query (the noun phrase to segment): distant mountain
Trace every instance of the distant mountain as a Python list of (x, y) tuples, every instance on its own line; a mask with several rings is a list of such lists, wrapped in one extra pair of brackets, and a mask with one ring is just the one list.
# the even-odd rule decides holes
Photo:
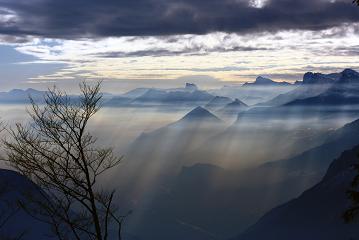
[(358, 163), (358, 158), (359, 146), (355, 146), (352, 150), (346, 151), (337, 159), (332, 162), (325, 176), (318, 184), (306, 191), (299, 197), (270, 211), (266, 214), (255, 224), (237, 238), (235, 240), (256, 240), (260, 239), (273, 240), (285, 240), (289, 239), (294, 240), (312, 239), (319, 240), (357, 239), (359, 233), (359, 229), (357, 223), (345, 224), (342, 218), (342, 214), (349, 205), (349, 202), (346, 196), (346, 191), (349, 188), (354, 176), (354, 170), (352, 165)]
[(132, 98), (125, 97), (121, 96), (115, 96), (117, 97), (113, 97), (109, 99), (110, 100), (104, 102), (104, 106), (114, 107), (119, 106), (124, 106), (130, 104), (132, 102)]
[(35, 101), (43, 101), (44, 94), (47, 92), (43, 91), (40, 91), (31, 88), (24, 90), (18, 89), (14, 89), (8, 92), (0, 92), (0, 102), (3, 103), (30, 103), (29, 97), (31, 96)]
[(267, 86), (288, 86), (293, 85), (287, 82), (277, 82), (265, 77), (260, 76), (256, 78), (255, 82), (247, 82), (244, 84), (243, 85), (244, 87), (257, 86), (262, 86), (260, 87)]
[(131, 90), (121, 95), (121, 97), (129, 99), (131, 99), (139, 97), (144, 94), (149, 90), (152, 88), (137, 88), (132, 90)]
[[(180, 119), (159, 129), (146, 133), (141, 134), (131, 145), (127, 154), (126, 153), (126, 158), (133, 159), (130, 165), (140, 162), (144, 160), (148, 163), (154, 164), (157, 167), (156, 162), (164, 161), (163, 166), (167, 165), (176, 166), (180, 162), (184, 160), (183, 155), (187, 152), (193, 150), (210, 137), (215, 135), (219, 132), (223, 130), (225, 126), (223, 121), (203, 107), (196, 107)], [(134, 171), (138, 172), (135, 167)]]
[(199, 90), (196, 84), (191, 83), (187, 83), (186, 82), (185, 87), (181, 88), (165, 89), (149, 88), (137, 88), (129, 91), (121, 95), (121, 97), (132, 99), (134, 99), (140, 97), (150, 90), (159, 91), (173, 92), (180, 91), (186, 91), (190, 92), (194, 91)]
[(229, 103), (221, 109), (220, 110), (221, 113), (228, 114), (233, 114), (237, 116), (239, 113), (244, 111), (248, 109), (248, 105), (238, 99), (235, 99), (233, 102)]
[(258, 105), (271, 106), (278, 106), (287, 104), (293, 101), (314, 97), (318, 96), (326, 91), (338, 80), (341, 75), (337, 73), (327, 74), (315, 73), (309, 72), (303, 75), (303, 82), (297, 82), (295, 85), (296, 88), (286, 93), (281, 94), (266, 102), (260, 104)]
[(129, 91), (119, 96), (113, 96), (112, 98), (105, 102), (105, 106), (127, 106), (133, 104), (135, 105), (140, 104), (163, 104), (184, 103), (184, 104), (192, 102), (206, 102), (212, 99), (214, 96), (204, 91), (199, 90), (195, 84), (191, 83), (186, 83), (184, 87), (180, 88), (161, 89), (157, 88), (137, 88)]
[(185, 88), (185, 90), (191, 91), (195, 91), (199, 89), (198, 88), (196, 84), (190, 83), (186, 83)]
[(302, 85), (303, 84), (331, 84), (339, 78), (340, 74), (336, 73), (328, 74), (316, 73), (310, 72), (304, 73)]
[[(188, 152), (193, 150), (203, 143), (209, 138), (221, 132), (225, 127), (224, 122), (204, 108), (197, 107), (189, 112), (179, 120), (161, 128), (150, 132), (141, 134), (131, 145), (126, 153), (126, 160), (123, 167), (124, 172), (119, 174), (125, 178), (120, 184), (125, 188), (129, 187), (128, 192), (134, 192), (139, 191), (139, 195), (145, 195), (150, 192), (150, 188), (161, 186), (164, 184), (165, 179), (175, 176), (181, 167), (185, 164), (183, 156)], [(144, 185), (149, 187), (145, 191), (143, 188)], [(130, 185), (126, 184), (130, 181)], [(146, 174), (141, 173), (146, 172)]]
[(214, 96), (205, 91), (198, 90), (190, 91), (169, 91), (153, 89), (150, 89), (142, 95), (138, 97), (133, 100), (133, 103), (154, 103), (171, 104), (176, 103), (176, 104), (196, 102), (201, 103), (206, 103), (213, 99), (215, 97)]
[(204, 108), (199, 106), (200, 107), (197, 107), (188, 113), (180, 120), (175, 124), (186, 122), (200, 121), (203, 122), (221, 122), (221, 120), (213, 114)]
[(243, 85), (231, 85), (225, 86), (219, 89), (211, 90), (210, 93), (219, 96), (223, 96), (228, 97), (233, 99), (237, 98), (242, 101), (249, 105), (252, 105), (267, 101), (279, 95), (280, 94), (288, 92), (297, 87), (293, 84), (285, 82), (276, 82), (266, 78), (258, 77), (255, 82), (251, 83), (246, 83)]
[(351, 69), (345, 69), (340, 75), (339, 79), (334, 82), (327, 90), (320, 94), (316, 96), (302, 99), (297, 99), (290, 102), (285, 105), (290, 106), (299, 106), (328, 105), (346, 105), (359, 104), (359, 73)]
[(359, 73), (356, 71), (352, 69), (345, 69), (341, 74), (338, 83), (343, 84), (359, 84)]
[(226, 105), (226, 107), (230, 108), (234, 107), (232, 108), (243, 107), (248, 107), (248, 105), (238, 99), (235, 99), (234, 101)]
[(205, 105), (206, 108), (215, 110), (216, 109), (221, 108), (225, 106), (233, 101), (231, 98), (227, 97), (219, 96), (215, 96), (212, 100)]

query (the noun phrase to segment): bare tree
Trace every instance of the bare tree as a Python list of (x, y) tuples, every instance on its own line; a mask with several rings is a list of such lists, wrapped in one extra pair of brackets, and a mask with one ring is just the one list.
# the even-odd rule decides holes
[(89, 239), (104, 240), (108, 239), (111, 226), (117, 229), (117, 238), (121, 240), (121, 229), (125, 216), (118, 215), (118, 208), (114, 202), (115, 190), (107, 191), (99, 185), (99, 178), (108, 171), (120, 163), (121, 158), (114, 155), (112, 148), (103, 148), (96, 145), (97, 139), (89, 133), (87, 129), (89, 121), (99, 110), (101, 97), (100, 90), (100, 83), (93, 86), (84, 83), (80, 85), (81, 95), (76, 101), (55, 87), (46, 93), (44, 106), (40, 106), (30, 98), (32, 105), (28, 111), (31, 121), (28, 125), (17, 123), (15, 127), (6, 129), (11, 138), (4, 138), (3, 143), (5, 148), (6, 160), (10, 166), (33, 181), (39, 188), (35, 194), (33, 189), (26, 198), (29, 203), (21, 202), (21, 207), (35, 218), (51, 225), (54, 234), (59, 240), (76, 239)]
[(359, 0), (353, 0), (353, 3), (358, 5), (359, 7)]

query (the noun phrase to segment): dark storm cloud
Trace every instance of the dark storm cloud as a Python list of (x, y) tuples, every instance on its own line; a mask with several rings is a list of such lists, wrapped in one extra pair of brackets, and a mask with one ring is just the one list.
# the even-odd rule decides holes
[[(251, 7), (247, 0), (121, 0), (0, 0), (0, 29), (0, 34), (21, 36), (28, 35), (73, 39), (73, 38), (119, 36), (156, 36), (178, 34), (203, 34), (216, 31), (243, 33), (296, 29), (321, 30), (347, 23), (359, 22), (359, 9), (351, 4), (352, 0), (338, 0), (332, 3), (328, 0), (269, 0), (263, 8)], [(4, 19), (1, 15), (15, 15)]]
[(117, 51), (113, 52), (106, 52), (93, 54), (89, 55), (102, 58), (115, 58), (138, 57), (142, 57), (146, 56), (157, 57), (169, 56), (188, 55), (194, 56), (205, 55), (210, 53), (219, 52), (228, 52), (239, 51), (243, 52), (254, 51), (259, 51), (274, 50), (270, 48), (252, 47), (248, 47), (234, 46), (232, 47), (226, 47), (228, 48), (221, 47), (217, 47), (209, 49), (206, 49), (202, 47), (198, 47), (184, 48), (186, 49), (175, 51), (177, 50), (159, 49), (155, 49), (145, 50), (130, 52)]

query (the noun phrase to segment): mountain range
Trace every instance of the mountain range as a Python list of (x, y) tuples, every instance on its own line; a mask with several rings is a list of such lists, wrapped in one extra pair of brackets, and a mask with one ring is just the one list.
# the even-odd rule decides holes
[(30, 88), (25, 90), (18, 89), (14, 89), (8, 92), (0, 92), (0, 102), (5, 103), (30, 103), (29, 97), (32, 96), (33, 100), (42, 102), (43, 101), (43, 97), (45, 93), (44, 91), (40, 91)]
[(333, 82), (329, 88), (325, 91), (316, 96), (311, 97), (302, 99), (304, 98), (294, 100), (286, 104), (288, 106), (301, 106), (306, 105), (304, 106), (327, 105), (348, 105), (359, 104), (359, 73), (355, 71), (350, 69), (346, 69), (340, 74), (338, 79)]
[[(302, 81), (298, 81), (294, 84), (286, 82), (277, 82), (259, 75), (254, 82), (248, 82), (239, 86), (225, 86), (220, 89), (206, 90), (201, 90), (194, 84), (188, 83), (182, 88), (163, 89), (153, 88), (137, 88), (120, 95), (115, 95), (104, 93), (105, 106), (150, 105), (169, 105), (173, 104), (180, 105), (203, 105), (212, 110), (217, 110), (224, 107), (237, 99), (250, 105), (257, 104), (257, 106), (297, 106), (338, 105), (346, 105), (359, 104), (359, 73), (351, 69), (346, 69), (339, 73), (333, 73), (327, 74), (308, 72), (304, 74)], [(8, 92), (0, 92), (0, 102), (5, 103), (28, 103), (30, 94), (35, 101), (42, 101), (43, 96), (46, 92), (29, 88), (28, 90), (14, 89)]]
[(269, 101), (258, 104), (261, 106), (279, 106), (283, 105), (288, 106), (307, 106), (330, 105), (350, 105), (359, 103), (358, 95), (359, 91), (359, 73), (351, 69), (346, 69), (339, 73), (324, 74), (308, 72), (303, 77), (303, 81), (293, 90), (275, 97)]

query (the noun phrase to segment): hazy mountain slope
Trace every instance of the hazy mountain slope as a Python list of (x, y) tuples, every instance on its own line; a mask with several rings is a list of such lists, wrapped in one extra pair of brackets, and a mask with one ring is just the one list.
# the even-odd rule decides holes
[(218, 111), (224, 114), (232, 114), (236, 116), (238, 116), (239, 113), (244, 111), (248, 109), (248, 105), (238, 99), (235, 99), (235, 100), (227, 104), (222, 108)]
[(121, 97), (125, 98), (129, 98), (132, 99), (138, 97), (139, 97), (147, 92), (147, 91), (151, 89), (152, 88), (136, 88), (134, 89), (129, 91), (121, 95)]
[[(337, 157), (346, 149), (359, 144), (359, 140), (355, 136), (359, 135), (359, 121), (356, 121), (334, 132), (328, 136), (327, 143), (312, 149), (292, 158), (265, 164), (244, 170), (226, 169), (206, 164), (196, 164), (190, 167), (184, 167), (175, 179), (166, 185), (165, 190), (160, 192), (153, 200), (150, 206), (152, 218), (165, 218), (173, 224), (179, 224), (174, 220), (179, 219), (183, 222), (190, 223), (205, 233), (206, 239), (226, 239), (244, 230), (257, 221), (259, 217), (274, 207), (296, 197), (302, 192), (320, 181), (333, 158)], [(153, 225), (161, 224), (160, 220)], [(167, 238), (173, 237), (168, 233)]]
[(296, 240), (308, 239), (319, 240), (357, 239), (359, 233), (359, 229), (357, 223), (349, 224), (345, 224), (341, 216), (349, 204), (346, 194), (354, 175), (352, 164), (357, 163), (358, 159), (359, 145), (351, 150), (345, 152), (337, 159), (333, 161), (322, 181), (310, 189), (304, 192), (301, 196), (287, 203), (272, 210), (265, 215), (254, 225), (245, 232), (235, 239), (240, 240), (258, 240), (262, 239), (271, 240), (285, 240), (289, 239)]
[[(333, 125), (325, 123), (327, 118), (332, 117), (328, 114), (317, 111), (311, 112), (307, 109), (298, 109), (266, 108), (261, 111), (254, 109), (239, 108), (240, 113), (236, 122), (224, 131), (209, 139), (204, 144), (194, 151), (188, 154), (187, 158), (200, 160), (204, 163), (208, 163), (225, 167), (234, 167), (253, 166), (266, 161), (271, 161), (288, 158), (321, 144), (326, 140), (326, 133), (332, 130)], [(309, 125), (317, 122), (320, 126), (309, 127)], [(356, 114), (357, 118), (359, 114)]]
[(205, 105), (205, 109), (206, 108), (210, 110), (215, 110), (221, 108), (234, 101), (231, 98), (219, 96), (216, 96), (209, 102)]
[[(208, 139), (224, 129), (225, 125), (218, 117), (201, 107), (197, 107), (191, 111), (178, 121), (154, 131), (148, 133), (144, 133), (135, 140), (131, 145), (126, 155), (126, 159), (121, 169), (125, 171), (124, 175), (132, 175), (125, 180), (123, 185), (126, 186), (126, 181), (135, 181), (137, 186), (130, 185), (131, 191), (140, 191), (144, 185), (150, 187), (156, 186), (155, 182), (162, 181), (160, 179), (174, 176), (185, 162), (184, 155), (188, 152), (196, 148)], [(150, 191), (147, 188), (145, 192)], [(144, 172), (146, 174), (140, 174)]]

